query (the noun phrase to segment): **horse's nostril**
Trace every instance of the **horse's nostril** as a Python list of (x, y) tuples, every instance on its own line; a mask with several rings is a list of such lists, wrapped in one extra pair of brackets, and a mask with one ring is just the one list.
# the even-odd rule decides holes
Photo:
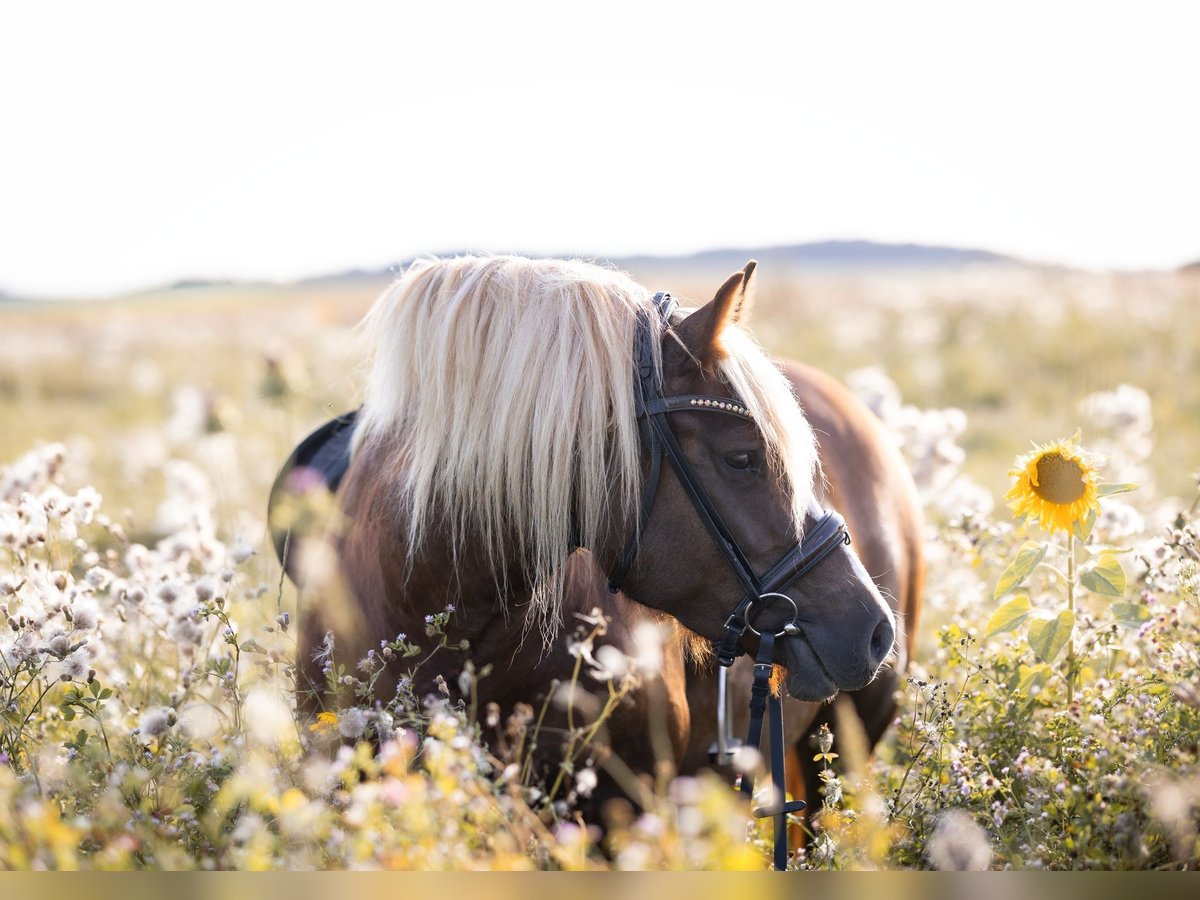
[(888, 620), (884, 619), (877, 625), (872, 634), (870, 642), (870, 655), (873, 667), (877, 667), (891, 650), (894, 640), (894, 628)]

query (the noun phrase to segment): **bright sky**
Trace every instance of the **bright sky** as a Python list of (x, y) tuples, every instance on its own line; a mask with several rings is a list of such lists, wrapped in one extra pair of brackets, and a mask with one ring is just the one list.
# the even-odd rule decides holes
[(289, 278), (358, 266), (378, 267), (418, 253), (464, 249), (617, 255), (856, 238), (970, 246), (1088, 267), (1167, 267), (1200, 258), (1200, 5), (1192, 3), (938, 2), (827, 3), (487, 2), (356, 3), (238, 2), (87, 2), (7, 3), (0, 12), (0, 292), (100, 294), (190, 277)]

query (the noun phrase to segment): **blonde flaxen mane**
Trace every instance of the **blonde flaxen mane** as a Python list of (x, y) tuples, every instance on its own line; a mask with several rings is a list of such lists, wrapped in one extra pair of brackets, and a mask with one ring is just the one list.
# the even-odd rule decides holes
[[(505, 568), (518, 559), (533, 588), (532, 605), (547, 640), (560, 621), (565, 564), (572, 546), (592, 547), (613, 515), (632, 522), (641, 490), (640, 444), (635, 416), (633, 349), (639, 311), (651, 309), (651, 293), (622, 273), (583, 262), (500, 256), (418, 261), (375, 302), (363, 324), (373, 345), (365, 398), (355, 438), (356, 452), (373, 443), (395, 452), (396, 495), (409, 530), (403, 536), (411, 558), (433, 528), (445, 529), (456, 549), (466, 540), (481, 541), (501, 585)], [(778, 475), (789, 488), (798, 532), (811, 495), (816, 459), (814, 439), (785, 378), (742, 329), (730, 326), (723, 336), (722, 376), (755, 417)], [(649, 315), (657, 349), (661, 339), (657, 316)]]

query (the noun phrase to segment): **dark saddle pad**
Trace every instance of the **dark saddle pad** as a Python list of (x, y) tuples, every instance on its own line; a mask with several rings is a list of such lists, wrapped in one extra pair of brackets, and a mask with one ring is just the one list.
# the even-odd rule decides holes
[(298, 497), (320, 485), (335, 493), (349, 466), (351, 445), (358, 412), (354, 409), (327, 422), (308, 435), (292, 452), (278, 474), (271, 489), (268, 505), (268, 521), (276, 553), (287, 574), (295, 581), (292, 555), (289, 551), (292, 534), (291, 527), (277, 527), (275, 523), (277, 506), (287, 497)]

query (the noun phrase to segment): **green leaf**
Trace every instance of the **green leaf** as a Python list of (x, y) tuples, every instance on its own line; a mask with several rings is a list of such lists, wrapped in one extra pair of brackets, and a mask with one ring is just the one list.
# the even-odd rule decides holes
[(1039, 659), (1046, 663), (1052, 662), (1066, 645), (1070, 638), (1075, 624), (1075, 614), (1069, 610), (1063, 610), (1054, 619), (1038, 619), (1030, 623), (1028, 639), (1030, 645)]
[(1080, 575), (1080, 583), (1087, 589), (1095, 593), (1116, 597), (1124, 597), (1126, 582), (1125, 574), (1119, 561), (1112, 553), (1101, 555), (1097, 561), (1084, 568)]
[(1045, 683), (1052, 673), (1050, 666), (1045, 663), (1040, 663), (1033, 666), (1019, 665), (1019, 681), (1017, 687), (1018, 692), (1028, 694), (1034, 686), (1039, 686)]
[(1115, 620), (1119, 625), (1129, 628), (1138, 628), (1151, 618), (1149, 610), (1141, 604), (1122, 601), (1112, 604), (1111, 610)]
[(1090, 536), (1097, 521), (1097, 514), (1094, 508), (1089, 508), (1082, 521), (1078, 521), (1072, 524), (1072, 530), (1075, 536), (1082, 542), (1086, 542)]
[(64, 708), (62, 713), (64, 721), (72, 721), (75, 719), (76, 715), (72, 708), (66, 707), (68, 708)]
[(110, 699), (113, 695), (113, 691), (109, 688), (103, 688), (98, 695), (98, 699), (103, 700)]
[(1047, 551), (1047, 545), (1041, 542), (1027, 541), (1022, 545), (1013, 561), (1004, 571), (998, 580), (993, 598), (997, 599), (1019, 586), (1043, 559)]
[(1140, 486), (1134, 483), (1107, 483), (1098, 485), (1097, 490), (1098, 497), (1104, 497), (1134, 491)]
[(98, 696), (100, 689), (101, 685), (98, 679), (93, 679), (89, 685), (89, 690), (93, 697)]
[(1031, 611), (1031, 604), (1027, 595), (1022, 594), (1015, 597), (997, 609), (988, 621), (985, 627), (984, 639), (999, 633), (1013, 631), (1028, 617)]
[(81, 748), (87, 743), (88, 735), (84, 729), (80, 729), (77, 733), (75, 740), (75, 745), (80, 748)]

